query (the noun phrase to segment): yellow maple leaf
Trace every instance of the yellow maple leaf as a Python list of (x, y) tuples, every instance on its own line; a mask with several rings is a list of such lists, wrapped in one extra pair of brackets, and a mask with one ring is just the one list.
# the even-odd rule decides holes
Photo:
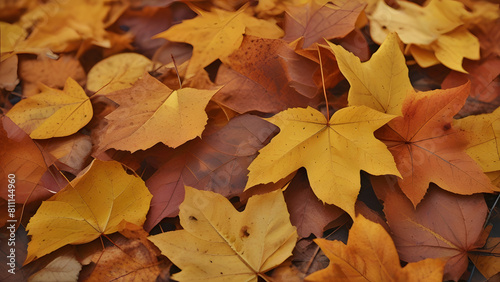
[(348, 240), (346, 245), (340, 241), (331, 241), (324, 239), (316, 239), (314, 240), (321, 248), (330, 261), (329, 266), (306, 277), (306, 281), (416, 281), (442, 281), (445, 261), (440, 259), (427, 259), (417, 262), (407, 264), (405, 267), (401, 267), (400, 262), (396, 248), (390, 236), (384, 228), (379, 224), (372, 222), (361, 215), (357, 215), (353, 225), (349, 232)]
[(467, 11), (463, 3), (452, 0), (429, 0), (424, 7), (408, 1), (396, 1), (398, 8), (396, 9), (389, 6), (382, 0), (370, 1), (372, 6), (368, 8), (368, 17), (370, 21), (370, 30), (372, 38), (376, 43), (381, 43), (389, 32), (397, 32), (402, 41), (406, 44), (410, 44), (409, 51), (423, 68), (440, 62), (449, 68), (462, 72), (466, 72), (462, 67), (462, 59), (467, 58), (475, 60), (479, 59), (479, 40), (465, 28), (459, 28), (464, 26), (467, 18), (471, 18), (471, 13)]
[(94, 65), (88, 74), (86, 88), (91, 91), (97, 92), (102, 95), (130, 87), (152, 66), (152, 62), (146, 57), (140, 54), (134, 53), (122, 53), (107, 58)]
[(117, 91), (106, 96), (120, 105), (120, 107), (107, 116), (108, 124), (100, 136), (99, 147), (102, 151), (112, 147), (119, 150), (135, 151), (149, 148), (159, 142), (174, 148), (201, 135), (208, 119), (205, 108), (211, 98), (218, 90), (201, 90), (190, 88), (184, 88), (177, 90), (172, 90), (148, 74), (138, 80), (133, 87)]
[(173, 263), (183, 270), (173, 275), (172, 278), (181, 281), (257, 281), (258, 276), (281, 264), (291, 253), (296, 244), (297, 236), (296, 228), (291, 225), (286, 205), (281, 190), (261, 195), (257, 195), (250, 198), (244, 211), (238, 213), (228, 200), (219, 194), (207, 191), (202, 191), (186, 186), (185, 200), (180, 206), (180, 222), (184, 229), (148, 237)]
[(62, 190), (43, 203), (31, 219), (26, 229), (31, 236), (31, 240), (28, 245), (28, 254), (24, 264), (69, 244), (81, 244), (89, 242), (104, 234), (110, 234), (120, 230), (120, 223), (124, 220), (142, 226), (152, 197), (142, 179), (136, 176), (128, 174), (118, 162), (106, 162), (94, 160), (89, 169), (82, 175), (76, 178)]
[(361, 63), (359, 58), (339, 45), (328, 43), (334, 53), (341, 71), (351, 85), (348, 96), (348, 101), (350, 106), (364, 105), (376, 110), (390, 114), (401, 115), (401, 108), (404, 100), (410, 90), (413, 90), (408, 75), (408, 70), (404, 56), (398, 44), (398, 38), (395, 33), (391, 33), (387, 37), (378, 50), (369, 61)]
[(63, 90), (51, 88), (43, 85), (43, 90), (40, 94), (32, 96), (17, 103), (6, 115), (34, 139), (46, 139), (54, 137), (61, 137), (70, 135), (76, 132), (86, 125), (91, 120), (93, 113), (92, 105), (89, 98), (78, 83), (69, 77), (66, 82)]
[(266, 119), (280, 128), (280, 132), (267, 146), (260, 150), (258, 156), (249, 167), (249, 178), (246, 189), (261, 183), (276, 182), (302, 167), (306, 168), (311, 187), (318, 198), (324, 202), (338, 206), (354, 217), (354, 206), (360, 187), (360, 169), (375, 175), (389, 174), (400, 175), (397, 169), (393, 158), (385, 145), (374, 137), (373, 132), (395, 117), (372, 109), (365, 106), (355, 106), (342, 109), (334, 113), (329, 122), (321, 112), (310, 107), (306, 109), (300, 108), (294, 108), (283, 111), (270, 118)]
[(223, 58), (229, 55), (239, 47), (243, 39), (243, 34), (253, 35), (259, 37), (276, 39), (284, 35), (284, 31), (273, 22), (255, 18), (245, 13), (246, 5), (234, 13), (214, 8), (211, 13), (200, 10), (196, 10), (198, 16), (193, 19), (186, 20), (155, 36), (154, 38), (164, 38), (171, 41), (180, 42), (185, 42), (193, 45), (193, 54), (187, 67), (186, 79), (194, 76), (196, 72), (205, 67), (217, 59)]
[(454, 121), (454, 126), (456, 126), (465, 133), (464, 136), (468, 143), (466, 151), (468, 155), (472, 157), (481, 167), (484, 172), (492, 172), (500, 170), (500, 108), (497, 108), (493, 113), (471, 116)]

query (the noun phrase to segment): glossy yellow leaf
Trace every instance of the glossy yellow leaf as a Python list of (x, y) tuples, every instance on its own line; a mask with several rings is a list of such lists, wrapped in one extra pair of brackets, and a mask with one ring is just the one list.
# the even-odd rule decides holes
[(87, 89), (102, 95), (115, 91), (130, 87), (151, 67), (152, 63), (148, 58), (140, 54), (134, 53), (122, 53), (107, 58), (95, 64), (89, 72), (86, 85)]
[(372, 4), (369, 10), (370, 28), (371, 36), (375, 42), (381, 43), (389, 32), (397, 32), (402, 41), (406, 44), (414, 44), (420, 48), (413, 54), (414, 48), (408, 48), (418, 63), (423, 67), (431, 66), (432, 58), (421, 49), (432, 51), (440, 62), (449, 68), (457, 71), (466, 72), (462, 67), (462, 58), (479, 59), (479, 40), (463, 26), (473, 16), (460, 1), (448, 0), (430, 0), (424, 7), (408, 1), (396, 1), (397, 8), (390, 7), (382, 0), (378, 0), (376, 4)]
[(70, 135), (76, 132), (86, 125), (91, 120), (93, 113), (92, 105), (89, 98), (79, 84), (71, 78), (67, 78), (63, 91), (45, 86), (43, 91), (39, 94), (20, 101), (6, 115), (34, 139), (46, 139), (54, 137), (61, 137)]
[(372, 222), (361, 215), (357, 215), (353, 225), (349, 232), (348, 240), (346, 245), (340, 241), (331, 241), (324, 239), (316, 239), (314, 240), (321, 248), (330, 261), (330, 263), (327, 268), (318, 271), (306, 277), (306, 281), (399, 281), (403, 282), (436, 281), (442, 281), (445, 261), (440, 259), (427, 259), (417, 262), (407, 264), (405, 267), (401, 267), (400, 262), (396, 248), (390, 236), (387, 232), (380, 224)]
[(161, 251), (167, 257), (183, 271), (172, 276), (175, 280), (186, 281), (257, 281), (258, 276), (281, 264), (291, 253), (296, 244), (297, 236), (296, 228), (291, 225), (286, 205), (281, 190), (261, 195), (257, 195), (250, 198), (244, 211), (239, 213), (226, 198), (214, 192), (202, 191), (186, 186), (185, 200), (180, 206), (180, 222), (184, 229), (160, 234), (149, 238)]
[(211, 13), (200, 10), (196, 11), (199, 15), (193, 19), (186, 20), (155, 36), (155, 38), (164, 38), (171, 41), (180, 42), (185, 42), (193, 45), (193, 54), (187, 68), (186, 78), (190, 78), (198, 71), (211, 63), (217, 59), (223, 58), (229, 55), (239, 47), (243, 39), (243, 34), (247, 34), (257, 36), (263, 38), (279, 38), (285, 33), (273, 22), (255, 18), (244, 12), (247, 6), (246, 5), (236, 12), (230, 12), (214, 8)]
[(142, 179), (126, 172), (120, 163), (114, 161), (106, 162), (94, 160), (89, 169), (83, 174), (75, 179), (63, 189), (42, 204), (27, 226), (28, 235), (31, 235), (31, 240), (28, 245), (28, 253), (25, 264), (69, 244), (81, 244), (89, 242), (104, 234), (109, 234), (119, 231), (119, 224), (124, 220), (142, 226), (152, 197)]
[(120, 150), (135, 151), (149, 148), (160, 142), (175, 148), (190, 140), (200, 136), (208, 119), (205, 108), (211, 98), (218, 90), (201, 90), (190, 88), (184, 88), (177, 90), (172, 90), (148, 74), (135, 83), (133, 87), (117, 91), (106, 96), (120, 105), (118, 109), (106, 116), (108, 124), (101, 136), (99, 144), (100, 149), (114, 148)]
[(458, 128), (465, 133), (464, 136), (468, 143), (466, 151), (468, 155), (472, 157), (481, 167), (484, 172), (492, 172), (500, 170), (500, 107), (492, 113), (466, 117), (455, 121), (454, 124)]
[(312, 108), (293, 108), (281, 112), (267, 120), (279, 127), (280, 132), (269, 144), (259, 151), (259, 155), (249, 166), (249, 178), (246, 189), (261, 183), (276, 182), (302, 167), (306, 168), (311, 187), (318, 198), (324, 202), (338, 206), (354, 217), (354, 204), (357, 198), (360, 187), (360, 169), (375, 175), (391, 174), (399, 176), (393, 157), (385, 145), (374, 137), (373, 132), (395, 117), (376, 111), (365, 106), (357, 106), (344, 108), (334, 113), (329, 123), (322, 113)]
[(350, 106), (355, 106), (364, 105), (376, 110), (390, 114), (401, 115), (401, 109), (403, 102), (409, 91), (413, 89), (408, 76), (408, 70), (405, 59), (399, 46), (397, 34), (391, 32), (382, 45), (369, 61), (361, 63), (359, 58), (350, 52), (346, 51), (343, 47), (328, 42), (336, 57), (340, 69), (351, 85), (348, 96), (348, 101)]

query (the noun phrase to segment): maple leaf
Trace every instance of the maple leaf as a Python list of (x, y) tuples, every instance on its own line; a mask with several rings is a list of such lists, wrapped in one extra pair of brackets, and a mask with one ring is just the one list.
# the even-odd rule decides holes
[(500, 107), (492, 113), (474, 116), (470, 116), (454, 121), (453, 125), (457, 127), (460, 131), (464, 132), (464, 136), (468, 144), (466, 150), (467, 154), (473, 158), (481, 167), (484, 172), (500, 171)]
[(430, 183), (433, 182), (443, 189), (456, 193), (469, 195), (474, 193), (493, 192), (495, 188), (476, 162), (465, 153), (466, 141), (461, 134), (452, 127), (453, 117), (463, 105), (469, 93), (469, 83), (459, 87), (445, 90), (437, 90), (417, 93), (413, 92), (405, 101), (403, 107), (403, 116), (395, 118), (375, 133), (376, 137), (384, 142), (393, 155), (397, 166), (403, 178), (398, 180), (400, 187), (415, 206), (422, 200)]
[(213, 97), (215, 101), (240, 113), (255, 111), (276, 113), (289, 107), (307, 106), (312, 98), (317, 94), (318, 88), (313, 79), (313, 75), (319, 65), (295, 53), (293, 49), (282, 40), (264, 39), (249, 36), (245, 36), (240, 48), (223, 60), (223, 64), (217, 74), (216, 83), (225, 85), (218, 94)]
[(247, 180), (247, 168), (258, 152), (277, 131), (275, 126), (255, 116), (247, 115), (242, 115), (233, 118), (225, 126), (213, 133), (200, 139), (197, 139), (177, 148), (177, 155), (164, 164), (146, 181), (146, 185), (154, 196), (151, 203), (151, 207), (145, 225), (145, 230), (150, 230), (164, 218), (177, 216), (180, 205), (184, 198), (184, 184), (198, 189), (216, 192), (228, 198), (240, 195), (244, 188)]
[[(444, 271), (444, 280), (453, 280), (457, 281), (466, 270), (468, 263), (468, 252), (480, 247), (485, 243), (480, 241), (483, 231), (483, 225), (488, 211), (483, 195), (476, 195), (466, 196), (453, 194), (433, 186), (419, 205), (415, 209), (411, 202), (398, 189), (396, 184), (395, 189), (391, 189), (384, 198), (384, 212), (392, 232), (396, 247), (402, 260), (409, 262), (419, 261), (426, 258), (448, 258)], [(385, 187), (379, 187), (383, 182), (373, 182), (374, 189), (388, 189)]]
[(289, 217), (281, 190), (276, 191), (262, 195), (257, 195), (250, 198), (243, 213), (236, 211), (229, 201), (217, 193), (202, 191), (186, 186), (186, 197), (180, 208), (180, 221), (184, 229), (148, 237), (173, 263), (183, 270), (171, 277), (176, 280), (241, 281), (256, 281), (259, 276), (282, 263), (289, 256), (296, 243), (297, 236), (296, 229), (290, 224)]
[(330, 260), (329, 266), (325, 269), (316, 272), (306, 277), (306, 281), (416, 281), (442, 281), (443, 274), (443, 270), (445, 262), (439, 259), (428, 259), (417, 262), (407, 264), (405, 267), (401, 267), (396, 248), (390, 236), (382, 226), (367, 219), (361, 215), (357, 215), (353, 225), (350, 230), (348, 240), (346, 245), (340, 241), (329, 241), (325, 239), (315, 239), (315, 241)]
[(373, 55), (369, 61), (361, 63), (358, 57), (341, 47), (328, 42), (338, 62), (339, 67), (342, 73), (347, 79), (351, 85), (348, 96), (348, 101), (350, 106), (355, 106), (364, 105), (376, 110), (390, 114), (401, 115), (401, 109), (403, 102), (409, 91), (413, 89), (408, 76), (408, 69), (406, 65), (405, 59), (398, 43), (398, 38), (395, 33), (391, 33), (387, 37), (378, 50)]
[(68, 78), (63, 91), (45, 86), (41, 93), (20, 101), (7, 113), (7, 116), (26, 132), (34, 139), (45, 139), (55, 137), (61, 137), (70, 135), (76, 132), (86, 125), (91, 120), (93, 113), (92, 105), (89, 98), (79, 84), (71, 78)]
[(344, 37), (355, 28), (355, 24), (358, 17), (365, 5), (361, 2), (357, 1), (337, 0), (335, 1), (311, 0), (299, 6), (288, 6), (286, 10), (285, 19), (285, 35), (283, 40), (288, 41), (292, 41), (303, 36), (304, 38), (304, 49), (316, 42), (323, 42), (323, 38), (330, 39)]
[(393, 159), (384, 144), (375, 139), (372, 132), (395, 117), (361, 106), (344, 108), (334, 113), (329, 122), (322, 113), (310, 107), (306, 109), (294, 108), (281, 112), (270, 118), (266, 119), (280, 128), (280, 133), (271, 140), (270, 144), (261, 149), (258, 156), (249, 167), (249, 178), (246, 189), (261, 183), (276, 182), (302, 167), (306, 168), (311, 187), (318, 198), (324, 202), (336, 205), (354, 217), (354, 206), (360, 187), (360, 178), (359, 171), (363, 170), (375, 175), (388, 174), (399, 175)]
[(267, 38), (278, 38), (283, 35), (283, 31), (275, 24), (269, 21), (258, 19), (249, 15), (245, 11), (247, 4), (235, 12), (230, 12), (214, 8), (209, 12), (198, 10), (194, 11), (199, 15), (193, 19), (186, 20), (153, 37), (156, 38), (164, 38), (171, 41), (190, 43), (193, 47), (193, 54), (186, 71), (186, 78), (190, 78), (198, 71), (211, 63), (217, 59), (223, 58), (229, 55), (239, 47), (243, 39), (243, 34), (247, 34)]
[(152, 66), (152, 62), (146, 57), (140, 54), (134, 53), (123, 53), (121, 54), (117, 54), (100, 61), (92, 67), (88, 74), (87, 89), (91, 91), (98, 92), (101, 96), (118, 90), (129, 88)]
[(122, 220), (126, 220), (137, 225), (143, 225), (152, 197), (144, 183), (140, 178), (127, 174), (120, 163), (114, 162), (104, 162), (95, 159), (86, 172), (72, 181), (68, 186), (43, 203), (31, 219), (27, 227), (28, 235), (32, 236), (28, 246), (28, 255), (24, 265), (67, 244), (80, 244), (89, 242), (104, 234), (109, 234), (119, 231), (119, 227)]
[(99, 137), (99, 151), (114, 148), (120, 150), (134, 151), (147, 149), (160, 142), (174, 148), (179, 146), (187, 141), (200, 136), (206, 124), (208, 118), (204, 110), (209, 100), (219, 90), (201, 90), (190, 88), (184, 88), (173, 91), (147, 73), (130, 88), (119, 90), (107, 95), (106, 97), (121, 105), (120, 107), (105, 117), (108, 123), (103, 132)]
[(396, 1), (398, 8), (396, 9), (389, 6), (383, 0), (379, 0), (369, 8), (367, 15), (370, 20), (370, 30), (372, 38), (376, 43), (381, 43), (389, 32), (397, 32), (404, 44), (410, 44), (409, 51), (423, 68), (442, 62), (447, 67), (457, 71), (466, 72), (462, 67), (462, 58), (479, 59), (479, 40), (463, 26), (465, 23), (464, 18), (470, 17), (470, 13), (461, 2), (452, 0), (432, 0), (427, 2), (426, 6), (422, 7), (417, 4), (406, 1)]

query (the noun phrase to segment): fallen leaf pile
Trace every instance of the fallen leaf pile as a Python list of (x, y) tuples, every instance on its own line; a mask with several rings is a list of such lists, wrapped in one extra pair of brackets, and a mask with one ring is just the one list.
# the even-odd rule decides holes
[(500, 3), (492, 0), (312, 0), (260, 1), (92, 0), (27, 0), (0, 2), (0, 119), (0, 219), (1, 281), (445, 281), (495, 281), (500, 279), (500, 78)]

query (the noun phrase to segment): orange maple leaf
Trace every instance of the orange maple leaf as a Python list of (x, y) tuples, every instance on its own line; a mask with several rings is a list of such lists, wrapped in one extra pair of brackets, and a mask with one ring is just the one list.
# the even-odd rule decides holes
[(398, 181), (402, 190), (415, 206), (423, 199), (430, 182), (434, 183), (446, 190), (456, 193), (469, 195), (474, 193), (489, 192), (496, 190), (488, 178), (482, 171), (480, 167), (465, 151), (467, 143), (462, 133), (452, 127), (453, 117), (464, 104), (470, 89), (469, 83), (459, 87), (445, 90), (437, 90), (420, 93), (413, 92), (407, 96), (402, 108), (403, 116), (395, 118), (375, 133), (376, 137), (387, 145), (394, 157), (398, 168), (403, 178)]

